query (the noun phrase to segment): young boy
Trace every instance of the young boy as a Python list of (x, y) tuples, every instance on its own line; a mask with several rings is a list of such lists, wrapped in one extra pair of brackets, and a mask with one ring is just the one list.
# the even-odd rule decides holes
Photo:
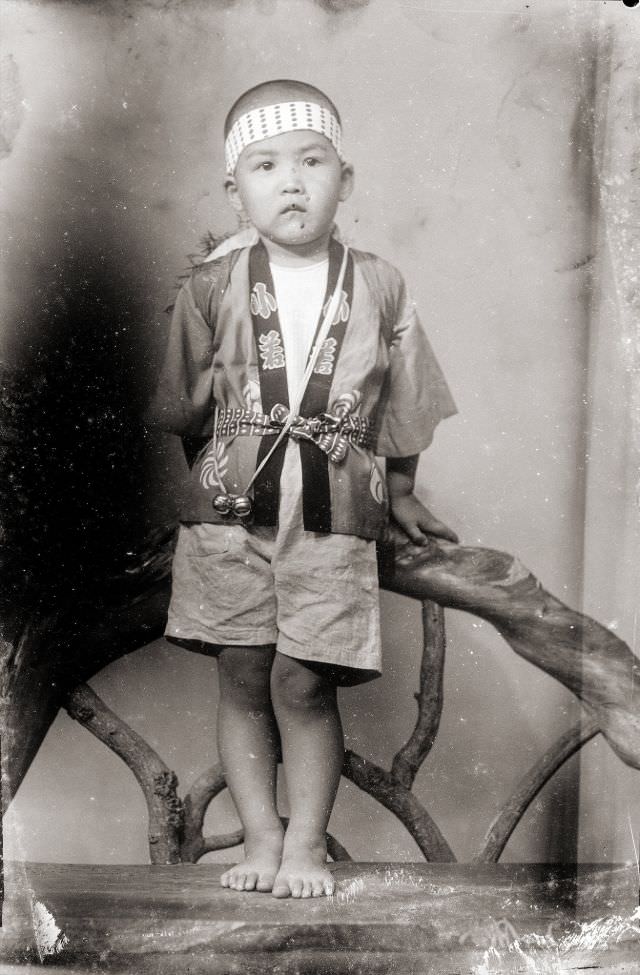
[[(238, 890), (272, 891), (275, 897), (332, 895), (335, 884), (326, 866), (325, 834), (343, 765), (343, 737), (336, 699), (336, 686), (354, 684), (380, 675), (380, 648), (376, 548), (390, 514), (416, 544), (424, 543), (426, 533), (457, 540), (412, 494), (418, 454), (430, 443), (437, 422), (456, 410), (397, 270), (373, 255), (346, 248), (332, 234), (337, 207), (353, 190), (353, 170), (342, 154), (340, 119), (334, 104), (314, 86), (294, 81), (270, 81), (245, 92), (233, 105), (225, 126), (226, 192), (233, 210), (256, 231), (257, 243), (232, 249), (196, 268), (178, 295), (153, 413), (160, 426), (181, 436), (192, 466), (173, 566), (172, 595), (166, 634), (174, 643), (217, 656), (219, 671), (218, 747), (227, 782), (244, 828), (245, 860), (223, 873), (221, 885)], [(276, 768), (281, 753), (291, 811), (285, 834), (276, 807)], [(375, 460), (376, 455), (386, 457), (386, 481)]]

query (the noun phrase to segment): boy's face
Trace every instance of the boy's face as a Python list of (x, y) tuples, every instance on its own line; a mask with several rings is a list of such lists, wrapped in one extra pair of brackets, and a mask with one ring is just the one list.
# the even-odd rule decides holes
[(228, 177), (225, 184), (229, 200), (235, 211), (249, 218), (261, 236), (289, 251), (308, 251), (310, 245), (327, 242), (338, 205), (350, 195), (353, 184), (353, 171), (349, 165), (341, 163), (331, 143), (323, 135), (313, 131), (296, 130), (283, 133), (251, 144), (241, 153), (233, 176)]

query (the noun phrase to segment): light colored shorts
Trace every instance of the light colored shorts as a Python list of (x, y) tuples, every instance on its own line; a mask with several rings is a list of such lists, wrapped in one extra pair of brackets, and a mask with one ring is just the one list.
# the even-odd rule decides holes
[(339, 668), (334, 676), (338, 683), (355, 684), (380, 675), (381, 659), (378, 580), (375, 542), (348, 535), (316, 533), (303, 531), (298, 447), (287, 449), (283, 474), (278, 528), (204, 523), (181, 524), (172, 568), (172, 591), (166, 634), (171, 641), (213, 655), (225, 646), (275, 644), (279, 652), (298, 659)]

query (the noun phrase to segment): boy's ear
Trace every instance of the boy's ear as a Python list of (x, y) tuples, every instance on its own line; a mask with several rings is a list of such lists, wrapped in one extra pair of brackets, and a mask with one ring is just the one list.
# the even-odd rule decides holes
[(354, 169), (352, 165), (348, 163), (342, 163), (341, 180), (341, 186), (339, 200), (343, 203), (351, 194), (354, 187)]
[(227, 176), (224, 181), (224, 186), (227, 196), (228, 201), (233, 210), (240, 216), (244, 216), (245, 214), (243, 205), (240, 197), (235, 179), (233, 176)]

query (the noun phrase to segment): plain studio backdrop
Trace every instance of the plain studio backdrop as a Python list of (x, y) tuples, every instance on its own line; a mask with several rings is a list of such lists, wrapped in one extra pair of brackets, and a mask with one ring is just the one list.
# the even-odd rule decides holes
[[(636, 83), (640, 13), (620, 3), (476, 0), (261, 0), (74, 3), (3, 0), (2, 204), (9, 243), (3, 299), (7, 315), (1, 354), (7, 364), (26, 369), (39, 348), (50, 349), (62, 395), (82, 417), (112, 388), (115, 426), (125, 378), (141, 404), (152, 388), (168, 323), (165, 309), (203, 234), (235, 229), (223, 192), (223, 118), (238, 93), (267, 78), (296, 77), (325, 89), (341, 111), (347, 156), (355, 165), (356, 191), (337, 216), (343, 239), (392, 261), (405, 274), (459, 407), (459, 415), (443, 423), (419, 467), (418, 495), (468, 543), (513, 552), (559, 598), (611, 627), (638, 653), (636, 622), (639, 559), (637, 489), (639, 348), (630, 312), (638, 302), (637, 247), (626, 202), (639, 122)], [(438, 739), (414, 786), (460, 859), (471, 859), (489, 823), (522, 774), (579, 714), (570, 692), (515, 655), (487, 623), (450, 611), (443, 717)], [(52, 727), (6, 818), (6, 857), (75, 862), (147, 862), (146, 808), (130, 770), (63, 712)], [(633, 833), (640, 834), (638, 777), (597, 737), (558, 775), (533, 804), (505, 851), (509, 860), (633, 860)], [(216, 671), (214, 662), (159, 641), (115, 663), (95, 677), (91, 685), (176, 770), (183, 790), (217, 758), (215, 729)], [(384, 677), (340, 696), (348, 746), (386, 767), (413, 726), (421, 640), (419, 604), (383, 593)], [(177, 441), (160, 435), (140, 469), (115, 436), (104, 448), (140, 489), (123, 495), (124, 520), (155, 524), (174, 515), (184, 462)], [(343, 780), (330, 828), (358, 860), (421, 859), (418, 849), (391, 815)], [(228, 831), (238, 823), (226, 792), (208, 810), (207, 833)], [(84, 347), (93, 349), (89, 369), (64, 369)], [(65, 328), (56, 309), (83, 308)]]

